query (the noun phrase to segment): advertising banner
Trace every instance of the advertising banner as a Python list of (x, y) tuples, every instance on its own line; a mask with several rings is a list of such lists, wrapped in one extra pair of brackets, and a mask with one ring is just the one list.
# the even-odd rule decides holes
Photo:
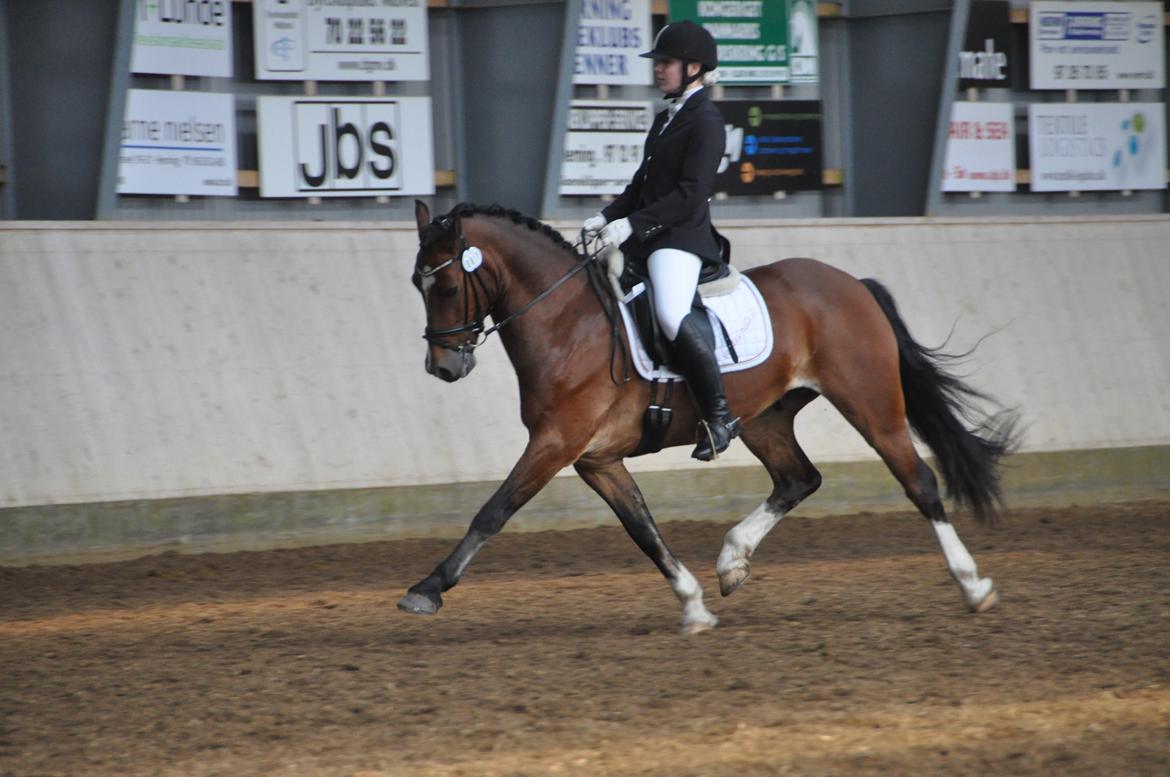
[(646, 135), (653, 121), (654, 111), (652, 103), (637, 101), (606, 101), (572, 100), (568, 122), (559, 190), (561, 195), (587, 195), (620, 194), (636, 172), (641, 162)]
[(997, 191), (1015, 191), (1015, 148), (1013, 128), (1013, 106), (1009, 103), (953, 102), (943, 173), (942, 191), (946, 192)]
[(117, 188), (118, 194), (201, 195), (233, 196), (237, 195), (234, 95), (222, 94), (131, 89), (127, 94), (126, 109), (121, 144)]
[(573, 83), (578, 84), (624, 84), (647, 85), (652, 83), (652, 60), (638, 56), (652, 47), (650, 0), (584, 0), (578, 32)]
[(1166, 106), (1161, 103), (1044, 103), (1029, 105), (1029, 142), (1031, 162), (1031, 190), (1036, 191), (1060, 191), (1162, 189), (1167, 187), (1165, 116)]
[(260, 191), (262, 197), (341, 197), (387, 195), (422, 195), (435, 193), (430, 97), (392, 98), (356, 98), (260, 97), (257, 102), (258, 135), (260, 156)]
[(427, 0), (254, 0), (253, 9), (256, 79), (261, 80), (404, 81), (429, 79)]
[(727, 127), (726, 151), (716, 180), (715, 191), (746, 195), (769, 194), (779, 191), (817, 190), (823, 186), (823, 153), (821, 136), (822, 108), (820, 101), (742, 101), (717, 101)]
[(790, 50), (790, 83), (794, 84), (819, 83), (819, 56), (818, 33), (816, 4), (814, 0), (787, 0), (789, 24)]
[(1126, 89), (1163, 88), (1165, 84), (1165, 66), (1162, 4), (1157, 2), (1048, 2), (1031, 2), (1030, 15), (1031, 88), (1036, 89)]
[(135, 27), (131, 56), (131, 72), (137, 73), (232, 77), (232, 20), (230, 0), (205, 0), (195, 3), (178, 0), (136, 0)]
[(670, 20), (689, 19), (701, 24), (717, 41), (720, 77), (722, 83), (787, 83), (791, 81), (788, 3), (783, 0), (670, 0), (669, 15)]
[(1011, 88), (1009, 59), (1011, 36), (1010, 3), (1006, 0), (977, 0), (971, 4), (964, 46), (959, 55), (960, 88)]

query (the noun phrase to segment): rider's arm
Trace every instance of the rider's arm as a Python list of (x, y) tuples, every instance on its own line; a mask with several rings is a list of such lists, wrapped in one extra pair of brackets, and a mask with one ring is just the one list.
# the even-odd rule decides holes
[(624, 191), (613, 200), (609, 205), (602, 209), (601, 213), (609, 223), (629, 215), (636, 209), (640, 200), (645, 171), (646, 163), (645, 156), (641, 164)]

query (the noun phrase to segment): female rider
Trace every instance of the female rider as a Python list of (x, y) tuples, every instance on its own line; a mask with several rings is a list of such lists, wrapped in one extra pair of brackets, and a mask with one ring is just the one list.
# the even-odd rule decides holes
[(657, 323), (670, 341), (674, 366), (686, 379), (703, 415), (705, 429), (692, 456), (703, 461), (714, 459), (740, 432), (739, 420), (731, 415), (704, 310), (694, 308), (698, 278), (704, 262), (721, 262), (721, 249), (710, 221), (709, 200), (726, 141), (723, 118), (704, 90), (704, 75), (717, 67), (717, 47), (710, 33), (691, 21), (668, 24), (656, 37), (652, 50), (640, 55), (654, 60), (655, 84), (673, 104), (656, 116), (646, 140), (642, 163), (623, 193), (582, 226), (587, 233), (598, 233), (606, 246), (620, 246), (628, 261), (644, 262), (651, 281)]

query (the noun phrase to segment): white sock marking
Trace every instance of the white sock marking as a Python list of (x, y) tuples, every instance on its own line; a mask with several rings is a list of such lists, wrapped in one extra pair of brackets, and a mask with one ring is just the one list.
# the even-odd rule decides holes
[(952, 524), (946, 521), (930, 521), (945, 557), (949, 569), (960, 588), (968, 605), (976, 607), (993, 588), (991, 578), (980, 578), (975, 561), (959, 538)]
[(733, 528), (727, 532), (717, 563), (717, 573), (722, 575), (734, 568), (739, 560), (745, 560), (751, 556), (765, 536), (769, 533), (784, 516), (783, 512), (772, 510), (765, 501)]
[(702, 589), (694, 575), (684, 566), (680, 563), (677, 569), (677, 574), (671, 584), (674, 592), (683, 605), (683, 617), (682, 621), (684, 625), (695, 623), (714, 624), (717, 620), (714, 615), (710, 613), (704, 605)]

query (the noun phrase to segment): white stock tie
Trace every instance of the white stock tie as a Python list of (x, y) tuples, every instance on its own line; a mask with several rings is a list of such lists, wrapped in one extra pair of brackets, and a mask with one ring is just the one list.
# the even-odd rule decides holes
[(683, 104), (682, 102), (674, 102), (668, 108), (668, 117), (661, 130), (660, 135), (668, 127), (681, 108)]

